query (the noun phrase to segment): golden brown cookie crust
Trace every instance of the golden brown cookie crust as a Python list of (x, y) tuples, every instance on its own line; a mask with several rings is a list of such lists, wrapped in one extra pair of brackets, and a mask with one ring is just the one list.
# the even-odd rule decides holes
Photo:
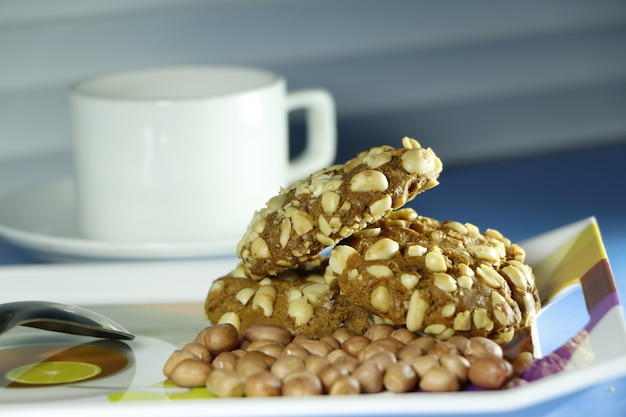
[(487, 230), (481, 234), (476, 226), (452, 221), (440, 222), (434, 219), (420, 216), (412, 209), (402, 209), (394, 212), (378, 222), (344, 240), (331, 251), (329, 264), (325, 276), (328, 283), (338, 282), (343, 294), (354, 304), (364, 308), (394, 325), (405, 325), (410, 330), (434, 335), (444, 340), (455, 334), (489, 337), (501, 344), (509, 342), (517, 330), (529, 326), (534, 320), (540, 305), (532, 271), (524, 262), (525, 253), (522, 248), (508, 240), (495, 230)]
[(259, 279), (295, 268), (348, 236), (374, 222), (413, 199), (418, 194), (437, 185), (437, 179), (442, 169), (441, 161), (430, 148), (422, 148), (416, 140), (404, 137), (401, 149), (383, 146), (365, 151), (343, 165), (337, 165), (321, 170), (281, 191), (267, 203), (266, 207), (256, 212), (247, 230), (238, 245), (237, 252), (249, 277)]
[(285, 327), (294, 334), (299, 334), (312, 338), (321, 338), (330, 334), (337, 329), (344, 327), (360, 334), (373, 324), (373, 316), (364, 309), (353, 305), (340, 293), (337, 286), (328, 286), (323, 277), (325, 262), (321, 266), (312, 268), (309, 264), (296, 271), (285, 271), (270, 279), (254, 280), (245, 276), (241, 265), (228, 276), (217, 279), (212, 285), (205, 302), (205, 309), (208, 319), (215, 324), (226, 322), (233, 324), (241, 334), (253, 324), (275, 324)]

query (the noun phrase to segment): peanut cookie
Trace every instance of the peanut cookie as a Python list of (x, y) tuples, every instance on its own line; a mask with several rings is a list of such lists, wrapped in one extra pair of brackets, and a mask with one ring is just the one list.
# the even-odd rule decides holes
[(346, 237), (374, 222), (413, 199), (418, 194), (437, 185), (437, 179), (442, 169), (441, 161), (430, 148), (425, 149), (414, 139), (404, 138), (400, 149), (387, 146), (376, 147), (363, 152), (343, 165), (337, 165), (321, 170), (285, 189), (281, 189), (278, 195), (270, 199), (264, 208), (256, 212), (237, 248), (237, 252), (249, 277), (259, 279), (296, 267)]
[(294, 334), (300, 334), (313, 338), (319, 338), (329, 335), (338, 328), (345, 327), (355, 332), (362, 333), (373, 324), (373, 316), (364, 309), (352, 305), (340, 294), (337, 285), (329, 286), (323, 278), (324, 268), (327, 264), (327, 260), (319, 266), (306, 265), (298, 270), (285, 271), (274, 277), (258, 281), (246, 277), (240, 264), (230, 275), (218, 279), (213, 282), (205, 302), (205, 309), (208, 319), (215, 324), (227, 322), (233, 324), (242, 334), (249, 326), (257, 324), (277, 324), (285, 327)]
[(533, 322), (540, 307), (535, 281), (530, 267), (524, 264), (525, 251), (496, 231), (489, 229), (481, 234), (475, 225), (450, 221), (440, 222), (434, 219), (417, 215), (414, 210), (406, 208), (394, 212), (365, 229), (342, 241), (331, 252), (325, 278), (331, 286), (337, 281), (343, 294), (354, 304), (368, 310), (390, 324), (405, 325), (409, 330), (434, 335), (444, 340), (455, 334), (489, 337), (502, 345), (509, 342), (518, 329), (528, 327)]

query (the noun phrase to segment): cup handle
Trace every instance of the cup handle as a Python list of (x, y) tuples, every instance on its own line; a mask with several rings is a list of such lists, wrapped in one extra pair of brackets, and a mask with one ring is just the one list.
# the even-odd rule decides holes
[(332, 97), (327, 91), (319, 89), (308, 89), (289, 92), (286, 101), (287, 111), (293, 111), (299, 109), (305, 109), (307, 130), (306, 146), (302, 153), (297, 156), (290, 162), (288, 172), (288, 179), (290, 183), (305, 177), (316, 171), (332, 164), (336, 156), (337, 140), (336, 114), (334, 101)]

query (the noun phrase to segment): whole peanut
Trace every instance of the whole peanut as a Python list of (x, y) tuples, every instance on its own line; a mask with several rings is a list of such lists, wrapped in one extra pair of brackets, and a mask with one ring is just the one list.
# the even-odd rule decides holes
[(383, 384), (387, 390), (397, 393), (408, 392), (414, 388), (418, 379), (418, 375), (410, 364), (404, 361), (398, 361), (398, 362), (391, 364), (387, 370), (383, 378)]
[(337, 359), (331, 363), (336, 367), (340, 369), (345, 369), (346, 372), (350, 373), (356, 369), (361, 363), (358, 359), (350, 355), (346, 355), (337, 358)]
[(316, 355), (308, 355), (304, 360), (304, 368), (309, 371), (318, 374), (320, 370), (330, 364), (329, 360), (325, 357)]
[(464, 357), (459, 355), (451, 354), (444, 354), (439, 357), (439, 361), (442, 367), (443, 367), (449, 371), (457, 378), (460, 383), (466, 383), (468, 376), (468, 369), (471, 363)]
[(426, 355), (423, 349), (417, 345), (409, 343), (402, 348), (397, 354), (397, 358), (401, 360), (405, 360), (412, 363), (413, 359)]
[[(241, 348), (238, 348), (231, 351), (229, 352), (233, 354), (237, 357), (238, 358), (239, 358), (246, 354), (247, 352), (246, 350)], [(226, 353), (225, 351), (224, 353)]]
[(327, 343), (334, 349), (340, 349), (341, 347), (341, 345), (338, 340), (331, 336), (326, 336), (321, 339), (321, 340)]
[(207, 347), (202, 344), (195, 342), (190, 342), (184, 345), (183, 350), (189, 352), (193, 354), (200, 359), (204, 361), (209, 362), (214, 358)]
[(373, 361), (366, 361), (356, 368), (352, 374), (359, 382), (363, 393), (373, 393), (380, 392), (383, 387), (383, 370)]
[(432, 337), (428, 336), (420, 336), (415, 339), (408, 344), (413, 345), (414, 345), (420, 348), (424, 351), (424, 353), (428, 351), (436, 342), (437, 344), (437, 340)]
[(206, 388), (214, 395), (221, 398), (236, 397), (242, 397), (245, 392), (245, 378), (235, 370), (227, 369), (214, 369), (208, 376), (206, 380)]
[(465, 357), (472, 361), (479, 358), (503, 358), (503, 351), (500, 345), (490, 339), (483, 337), (471, 337), (465, 345), (464, 354)]
[(279, 358), (273, 363), (270, 369), (273, 374), (282, 379), (292, 372), (304, 370), (304, 361), (302, 357), (296, 356), (288, 356)]
[(207, 347), (210, 352), (214, 355), (235, 349), (239, 343), (239, 335), (235, 327), (229, 323), (221, 324), (206, 328), (199, 333), (195, 341)]
[(373, 355), (366, 360), (369, 362), (373, 362), (384, 372), (394, 363), (398, 361), (397, 357), (392, 352), (386, 351), (382, 351)]
[(219, 369), (229, 369), (233, 370), (236, 369), (237, 363), (239, 359), (239, 356), (232, 352), (222, 352), (215, 357), (212, 362), (213, 367)]
[(399, 341), (405, 345), (409, 343), (417, 338), (417, 335), (413, 332), (412, 332), (405, 328), (396, 328), (390, 335), (390, 337)]
[(430, 368), (422, 377), (419, 383), (419, 387), (425, 391), (434, 392), (459, 391), (460, 383), (454, 374), (444, 367), (437, 365)]
[(340, 358), (346, 356), (353, 356), (348, 353), (342, 349), (336, 349), (332, 351), (326, 356), (330, 363), (333, 363)]
[(348, 374), (345, 369), (340, 369), (333, 365), (329, 365), (319, 370), (318, 375), (325, 391), (328, 392), (337, 380), (341, 377)]
[(511, 363), (516, 374), (520, 374), (526, 366), (533, 362), (534, 358), (533, 354), (530, 352), (521, 352), (519, 355), (511, 360)]
[(270, 340), (286, 345), (292, 341), (292, 334), (285, 328), (281, 326), (272, 324), (258, 324), (249, 327), (244, 333), (241, 340), (246, 340), (253, 342), (259, 340)]
[(289, 374), (283, 379), (282, 394), (284, 396), (308, 396), (321, 395), (323, 391), (322, 383), (317, 375), (311, 372), (304, 370), (296, 371)]
[(436, 356), (438, 357), (445, 354), (453, 354), (457, 355), (459, 353), (457, 348), (454, 344), (444, 341), (438, 341), (435, 343), (426, 350), (426, 354)]
[(341, 328), (336, 330), (332, 333), (332, 337), (333, 337), (341, 344), (348, 339), (355, 336), (357, 334), (356, 333), (346, 328)]
[(341, 343), (341, 348), (348, 353), (356, 357), (363, 348), (372, 342), (366, 337), (361, 335), (357, 335), (350, 338)]
[(301, 346), (310, 354), (321, 356), (327, 356), (333, 349), (329, 344), (321, 340), (304, 340), (296, 343)]
[(386, 345), (375, 343), (377, 342), (372, 342), (359, 351), (358, 356), (358, 360), (362, 362), (366, 360), (370, 357), (379, 352), (388, 350)]
[(293, 356), (304, 358), (309, 356), (309, 352), (300, 344), (292, 342), (286, 345), (281, 353), (280, 357)]
[(246, 397), (267, 397), (280, 396), (282, 392), (282, 381), (275, 375), (268, 371), (261, 371), (251, 375), (246, 379), (244, 388)]
[(184, 350), (175, 350), (168, 358), (163, 368), (163, 373), (166, 377), (170, 377), (175, 367), (181, 362), (186, 359), (199, 359), (195, 355), (188, 351)]
[(489, 389), (498, 389), (503, 387), (511, 378), (513, 374), (513, 367), (508, 361), (496, 358), (480, 358), (472, 361), (468, 371), (468, 379), (474, 384), (481, 387)]
[(455, 335), (453, 336), (446, 341), (453, 344), (457, 347), (458, 352), (463, 355), (465, 350), (465, 348), (469, 340), (466, 336), (460, 335)]
[(381, 338), (374, 341), (370, 344), (383, 347), (386, 350), (392, 351), (392, 352), (396, 353), (402, 349), (405, 345), (399, 341), (393, 338), (388, 337), (386, 338)]
[(350, 375), (342, 376), (333, 384), (328, 393), (330, 395), (352, 395), (359, 394), (361, 391), (360, 383), (354, 376)]
[(439, 365), (439, 361), (437, 357), (432, 355), (426, 355), (414, 358), (409, 362), (414, 369), (420, 377), (423, 377), (428, 371), (431, 367)]
[(208, 376), (213, 369), (212, 365), (200, 359), (196, 358), (194, 359), (183, 359), (173, 370), (169, 378), (178, 386), (191, 388), (204, 386)]
[(244, 378), (258, 372), (270, 369), (268, 364), (261, 355), (261, 353), (252, 351), (242, 356), (238, 361), (235, 370), (241, 374)]
[(247, 346), (245, 350), (249, 352), (252, 351), (256, 351), (261, 352), (274, 358), (280, 357), (284, 349), (284, 345), (279, 342), (271, 340), (267, 340), (261, 339), (252, 342)]
[(364, 334), (369, 340), (373, 341), (384, 338), (388, 338), (395, 329), (393, 326), (386, 324), (375, 324), (370, 327)]

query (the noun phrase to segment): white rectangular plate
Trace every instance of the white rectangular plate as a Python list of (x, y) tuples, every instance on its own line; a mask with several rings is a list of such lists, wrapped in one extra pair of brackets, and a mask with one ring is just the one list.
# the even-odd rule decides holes
[[(334, 397), (213, 399), (204, 388), (189, 390), (171, 386), (161, 374), (162, 365), (172, 351), (192, 338), (206, 323), (202, 318), (202, 303), (212, 280), (225, 274), (235, 266), (235, 259), (187, 262), (51, 265), (0, 268), (0, 302), (41, 299), (89, 306), (110, 316), (139, 336), (132, 342), (105, 342), (30, 329), (16, 329), (0, 338), (0, 359), (17, 346), (49, 346), (63, 344), (91, 344), (126, 355), (128, 362), (121, 370), (109, 376), (67, 385), (30, 388), (0, 387), (0, 414), (15, 416), (44, 413), (48, 416), (116, 416), (120, 415), (179, 416), (221, 415), (226, 416), (333, 416), (478, 414), (519, 410), (562, 397), (599, 383), (626, 375), (626, 325), (606, 254), (595, 219), (588, 218), (519, 243), (526, 249), (528, 263), (534, 268), (541, 297), (547, 308), (573, 287), (580, 286), (584, 297), (585, 320), (562, 346), (548, 352), (523, 372), (528, 384), (506, 390), (441, 393), (374, 394), (355, 397)], [(191, 303), (197, 314), (176, 313), (152, 306), (139, 306), (151, 303)]]

